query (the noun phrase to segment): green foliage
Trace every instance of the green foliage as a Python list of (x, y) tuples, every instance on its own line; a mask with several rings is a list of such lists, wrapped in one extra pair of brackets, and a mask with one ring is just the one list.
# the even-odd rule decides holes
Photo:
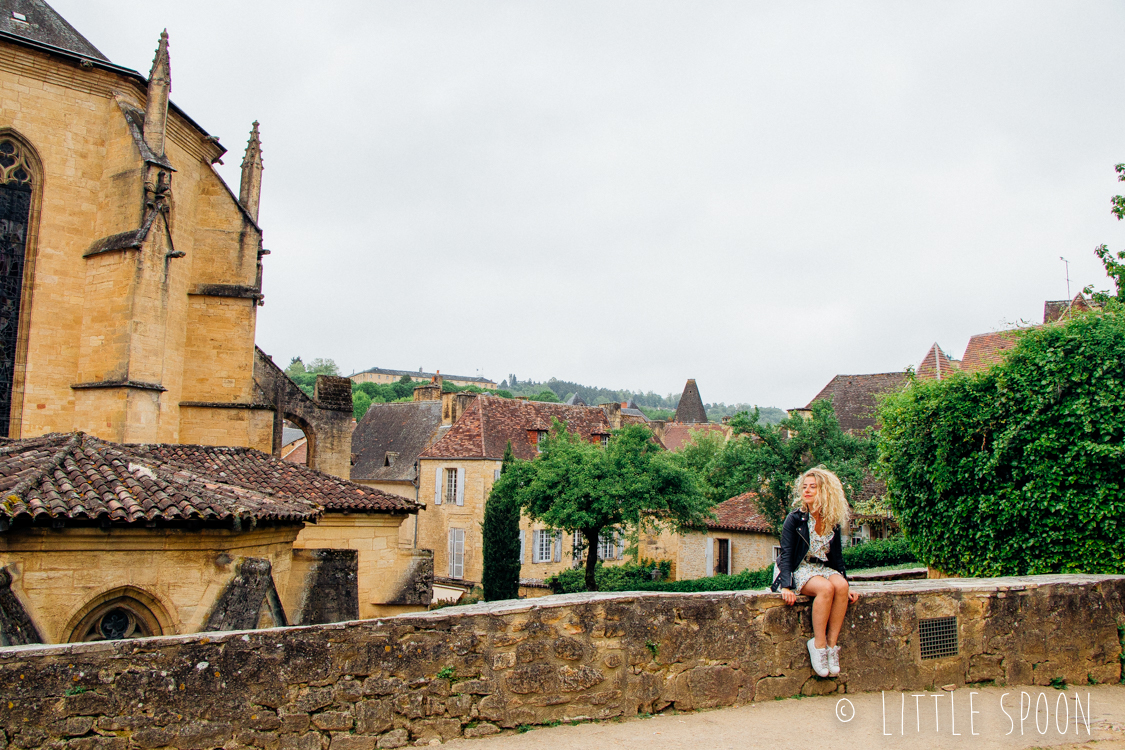
[(361, 390), (353, 389), (353, 415), (357, 421), (363, 418), (372, 402), (371, 398), (368, 394)]
[(745, 570), (739, 573), (730, 575), (722, 574), (703, 578), (673, 581), (642, 583), (628, 590), (680, 592), (723, 591), (750, 590), (767, 588), (771, 585), (773, 578), (772, 566), (755, 571)]
[[(618, 591), (635, 590), (638, 585), (666, 579), (670, 575), (671, 567), (670, 561), (647, 561), (610, 566), (598, 562), (594, 571), (598, 591)], [(572, 568), (560, 572), (547, 578), (546, 583), (554, 594), (586, 592), (585, 574), (583, 569)]]
[[(639, 530), (669, 527), (677, 531), (699, 525), (710, 513), (710, 503), (699, 491), (695, 477), (669, 460), (653, 440), (651, 432), (643, 426), (631, 425), (614, 432), (607, 447), (587, 442), (557, 421), (534, 461), (516, 461), (493, 488), (514, 484), (512, 491), (529, 516), (552, 528), (581, 533), (588, 550), (595, 550), (599, 537), (605, 529), (630, 527)], [(586, 554), (586, 581), (588, 590), (596, 590), (596, 555)]]
[(1125, 312), (1116, 300), (1098, 312), (1080, 313), (1064, 323), (1025, 331), (1004, 362), (983, 373), (912, 383), (905, 391), (888, 396), (881, 407), (880, 468), (887, 481), (889, 501), (920, 560), (947, 573), (965, 576), (1017, 575), (1059, 572), (1125, 573), (1125, 448)]
[(292, 358), (290, 363), (285, 370), (286, 374), (292, 377), (295, 375), (305, 375), (307, 370), (300, 356)]
[(455, 671), (451, 666), (445, 666), (435, 674), (437, 679), (451, 679), (454, 677)]
[[(520, 510), (515, 494), (517, 487), (510, 483), (496, 482), (492, 488), (485, 505), (482, 527), (483, 546), (482, 555), (483, 566), (482, 583), (485, 601), (491, 601), (518, 598), (520, 567), (521, 569), (519, 532)], [(509, 440), (503, 459), (501, 476), (508, 472), (515, 460)]]
[(842, 431), (829, 401), (814, 402), (810, 418), (788, 417), (775, 425), (763, 423), (758, 409), (737, 414), (730, 422), (736, 436), (725, 443), (698, 436), (693, 445), (672, 456), (676, 463), (692, 472), (703, 484), (704, 492), (712, 502), (717, 503), (749, 491), (757, 491), (759, 509), (778, 532), (791, 506), (793, 485), (797, 477), (808, 468), (821, 465), (836, 473), (843, 483), (850, 499), (874, 461), (875, 447), (869, 438), (851, 435)]
[(315, 375), (320, 374), (332, 376), (339, 376), (340, 372), (338, 367), (334, 360), (323, 358), (315, 358), (307, 367), (307, 373)]
[(872, 540), (859, 545), (844, 548), (843, 555), (846, 569), (850, 571), (867, 568), (882, 567), (917, 561), (908, 541), (905, 537), (900, 536), (878, 540)]

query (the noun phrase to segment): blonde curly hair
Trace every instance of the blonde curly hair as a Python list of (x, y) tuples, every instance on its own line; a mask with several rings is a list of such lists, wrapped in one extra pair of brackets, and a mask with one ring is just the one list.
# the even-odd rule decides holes
[[(837, 475), (821, 466), (817, 466), (806, 471), (798, 477), (794, 485), (793, 493), (794, 497), (793, 509), (818, 510), (827, 529), (832, 529), (839, 525), (844, 530), (850, 519), (850, 509), (843, 486)], [(804, 480), (810, 476), (816, 478), (817, 488), (817, 495), (811, 507), (805, 508), (801, 490)]]

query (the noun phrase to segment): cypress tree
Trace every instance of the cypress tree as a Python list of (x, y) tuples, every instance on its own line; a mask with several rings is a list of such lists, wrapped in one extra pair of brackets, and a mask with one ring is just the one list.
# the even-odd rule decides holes
[(485, 601), (491, 601), (518, 598), (519, 576), (521, 567), (519, 529), (520, 509), (514, 496), (514, 487), (512, 483), (503, 481), (504, 474), (508, 472), (515, 460), (510, 440), (502, 461), (501, 480), (495, 483), (486, 502), (482, 526), (483, 546), (483, 564), (482, 583)]

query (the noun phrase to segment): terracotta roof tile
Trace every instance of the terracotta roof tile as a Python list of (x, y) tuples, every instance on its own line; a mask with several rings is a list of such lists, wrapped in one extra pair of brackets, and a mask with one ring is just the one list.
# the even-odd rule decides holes
[(945, 353), (936, 342), (928, 352), (916, 371), (917, 377), (927, 379), (941, 379), (952, 375), (957, 369), (957, 365)]
[(420, 507), (411, 500), (314, 470), (306, 466), (287, 462), (251, 448), (164, 444), (122, 446), (137, 450), (141, 455), (211, 477), (235, 486), (294, 501), (312, 501), (322, 506), (326, 512), (359, 512), (414, 513)]
[(105, 442), (82, 433), (48, 435), (32, 439), (8, 441), (0, 445), (0, 515), (12, 520), (61, 519), (128, 523), (189, 520), (229, 522), (236, 517), (264, 521), (299, 522), (315, 520), (322, 508), (312, 497), (279, 494), (225, 479), (220, 473), (196, 471), (148, 453), (143, 446), (128, 446)]
[(971, 337), (961, 361), (961, 370), (970, 373), (986, 370), (1004, 359), (1005, 353), (1016, 345), (1020, 331), (1016, 330), (1006, 330), (997, 332), (978, 334)]
[(558, 419), (585, 439), (592, 440), (597, 435), (610, 433), (611, 427), (604, 410), (599, 407), (579, 406), (508, 399), (483, 394), (477, 396), (447, 433), (421, 454), (421, 458), (481, 458), (502, 459), (507, 443), (511, 441), (515, 457), (523, 459), (533, 459), (538, 453), (536, 446), (529, 438), (528, 432), (549, 429), (553, 419)]
[(859, 375), (838, 375), (823, 388), (805, 409), (812, 409), (812, 403), (820, 400), (831, 399), (842, 430), (859, 432), (876, 425), (875, 411), (879, 394), (901, 389), (907, 382), (906, 374), (901, 372)]
[(759, 511), (756, 502), (756, 492), (747, 492), (718, 504), (714, 509), (716, 519), (707, 521), (706, 525), (709, 529), (720, 530), (757, 532), (771, 534), (773, 530), (769, 522)]

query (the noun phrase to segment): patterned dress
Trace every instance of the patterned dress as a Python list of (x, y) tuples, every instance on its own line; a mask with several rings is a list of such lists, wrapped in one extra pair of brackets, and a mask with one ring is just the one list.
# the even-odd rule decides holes
[(816, 522), (810, 512), (808, 520), (810, 547), (806, 557), (793, 572), (793, 591), (799, 594), (804, 586), (813, 576), (820, 575), (827, 579), (832, 575), (840, 575), (839, 572), (821, 563), (810, 561), (809, 557), (828, 559), (829, 548), (835, 532), (831, 531), (826, 535), (817, 534), (815, 527)]

